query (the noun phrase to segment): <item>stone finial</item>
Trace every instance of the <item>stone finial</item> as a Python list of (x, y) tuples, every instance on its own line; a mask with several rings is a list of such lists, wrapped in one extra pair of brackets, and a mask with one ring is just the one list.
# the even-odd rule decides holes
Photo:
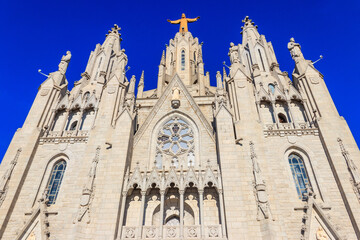
[(223, 85), (221, 77), (220, 71), (217, 71), (216, 77), (217, 83), (217, 88), (219, 89), (223, 89)]
[(121, 36), (122, 35), (118, 32), (122, 29), (116, 24), (114, 24), (114, 27), (110, 28), (112, 29), (107, 32), (109, 33), (105, 35), (108, 36), (112, 34)]
[(166, 61), (165, 60), (165, 51), (163, 50), (161, 59), (160, 64), (161, 65), (165, 66)]
[(249, 20), (249, 16), (246, 16), (242, 21), (244, 24), (244, 26), (240, 28), (243, 29), (250, 27), (255, 27), (257, 30), (258, 26), (256, 26), (254, 22), (250, 19)]

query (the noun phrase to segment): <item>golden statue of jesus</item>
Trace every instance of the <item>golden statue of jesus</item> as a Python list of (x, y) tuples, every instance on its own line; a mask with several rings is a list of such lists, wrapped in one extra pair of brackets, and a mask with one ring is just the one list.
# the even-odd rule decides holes
[(180, 27), (179, 32), (183, 33), (188, 32), (188, 23), (194, 22), (198, 20), (201, 17), (193, 18), (186, 18), (185, 14), (183, 12), (181, 19), (175, 20), (174, 21), (167, 19), (169, 20), (166, 20), (172, 24), (180, 24)]

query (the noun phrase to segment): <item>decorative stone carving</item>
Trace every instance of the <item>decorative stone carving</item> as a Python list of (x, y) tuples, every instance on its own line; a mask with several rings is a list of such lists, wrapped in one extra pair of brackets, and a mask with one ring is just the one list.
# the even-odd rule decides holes
[(231, 41), (229, 51), (228, 56), (229, 54), (231, 64), (238, 63), (240, 62), (239, 55), (239, 47), (234, 45), (233, 41), (232, 43)]
[(253, 183), (254, 187), (254, 194), (258, 205), (257, 218), (258, 222), (263, 216), (266, 220), (267, 219), (272, 216), (269, 203), (268, 196), (266, 191), (266, 187), (265, 182), (262, 175), (260, 167), (257, 160), (257, 156), (255, 153), (254, 149), (254, 145), (252, 141), (250, 141), (250, 145), (251, 157), (253, 168), (254, 179)]
[(174, 109), (175, 109), (179, 108), (180, 104), (180, 89), (178, 87), (174, 87), (172, 90), (172, 97), (171, 104)]
[(10, 179), (14, 168), (17, 163), (19, 156), (22, 150), (23, 149), (19, 148), (14, 158), (10, 163), (10, 165), (4, 174), (0, 181), (0, 206), (1, 206), (5, 199), (8, 188), (8, 183)]
[(345, 160), (348, 167), (348, 169), (351, 175), (350, 180), (352, 184), (354, 191), (360, 203), (360, 175), (359, 171), (357, 167), (351, 158), (349, 153), (345, 148), (344, 146), (341, 138), (336, 139), (339, 143), (342, 154)]
[(94, 191), (95, 185), (94, 187), (94, 182), (96, 175), (96, 170), (99, 159), (100, 147), (99, 145), (96, 150), (96, 153), (94, 158), (88, 175), (88, 179), (84, 187), (82, 192), (82, 196), (80, 198), (80, 204), (76, 220), (80, 223), (86, 214), (87, 221), (85, 222), (90, 223), (90, 207), (92, 200), (94, 196)]
[(316, 240), (328, 240), (327, 234), (326, 233), (322, 227), (319, 227), (316, 233)]
[(303, 55), (301, 51), (301, 47), (300, 44), (295, 42), (294, 38), (291, 38), (290, 41), (287, 46), (290, 52), (291, 56), (295, 62), (297, 62), (304, 59)]

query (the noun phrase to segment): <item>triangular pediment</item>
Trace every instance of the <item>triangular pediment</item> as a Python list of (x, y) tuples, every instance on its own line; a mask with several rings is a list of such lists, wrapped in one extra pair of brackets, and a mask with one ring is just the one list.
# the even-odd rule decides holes
[[(198, 119), (197, 119), (206, 130), (206, 131), (214, 143), (215, 141), (213, 133), (213, 130), (210, 124), (202, 112), (192, 96), (180, 78), (176, 73), (163, 93), (154, 106), (150, 112), (142, 125), (136, 133), (134, 139), (134, 147), (136, 145), (144, 133), (149, 127), (150, 124), (157, 115), (161, 114), (163, 116), (169, 113), (168, 111), (165, 113), (160, 111), (164, 104), (171, 104), (171, 96), (173, 88), (177, 88), (180, 90), (182, 99), (180, 101), (187, 101), (190, 107), (185, 114), (189, 115), (189, 111), (191, 111), (196, 115)], [(180, 109), (173, 109), (172, 111), (182, 112), (181, 106)]]
[(341, 239), (341, 238), (336, 229), (325, 214), (321, 207), (314, 202), (310, 219), (307, 221), (310, 221), (309, 226), (309, 239), (321, 239), (336, 240)]

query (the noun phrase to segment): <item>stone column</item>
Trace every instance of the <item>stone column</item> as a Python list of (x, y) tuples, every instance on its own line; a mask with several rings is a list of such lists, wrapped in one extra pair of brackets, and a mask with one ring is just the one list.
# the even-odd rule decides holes
[(81, 124), (83, 119), (84, 110), (82, 107), (79, 112), (79, 116), (77, 122), (78, 120), (78, 123), (76, 127), (76, 133), (79, 131), (80, 127)]
[(140, 212), (139, 223), (138, 238), (141, 239), (142, 231), (143, 220), (144, 214), (145, 199), (146, 195), (146, 191), (141, 191), (141, 205)]
[(294, 116), (292, 111), (291, 102), (292, 101), (288, 100), (287, 103), (291, 119), (291, 121), (293, 124), (293, 125), (295, 129), (297, 125), (296, 124), (296, 120), (295, 122)]
[(219, 197), (220, 211), (221, 219), (222, 235), (223, 238), (226, 238), (226, 230), (225, 219), (224, 210), (223, 195), (223, 191), (222, 189), (218, 189)]
[(125, 205), (126, 203), (127, 193), (125, 190), (123, 193), (122, 191), (122, 196), (121, 209), (120, 214), (119, 225), (118, 238), (116, 239), (120, 240), (121, 238), (122, 231), (124, 218)]
[(276, 116), (274, 116), (277, 127), (279, 130), (279, 124), (278, 113), (277, 113), (275, 101), (271, 101), (272, 107), (273, 107), (273, 111), (275, 115)]
[(261, 110), (260, 102), (258, 101), (256, 101), (257, 111), (258, 111), (259, 119), (260, 122), (264, 123), (262, 119)]
[(69, 112), (70, 114), (70, 109), (66, 109), (66, 111), (63, 124), (62, 125), (61, 131), (62, 131), (61, 135), (63, 135), (64, 130), (65, 132), (66, 123), (68, 122)]
[(182, 240), (183, 236), (183, 229), (184, 221), (183, 223), (184, 213), (184, 192), (186, 191), (182, 190), (179, 190), (180, 196), (180, 237)]
[(160, 209), (159, 214), (160, 212), (159, 220), (160, 218), (159, 233), (159, 238), (162, 238), (163, 230), (163, 222), (164, 208), (164, 204), (165, 190), (160, 190), (160, 197), (161, 201), (160, 205)]
[(203, 189), (199, 189), (198, 191), (199, 193), (199, 197), (200, 213), (200, 223), (201, 231), (201, 235), (204, 240), (205, 237), (204, 224), (204, 220), (203, 203), (203, 195), (204, 191)]

